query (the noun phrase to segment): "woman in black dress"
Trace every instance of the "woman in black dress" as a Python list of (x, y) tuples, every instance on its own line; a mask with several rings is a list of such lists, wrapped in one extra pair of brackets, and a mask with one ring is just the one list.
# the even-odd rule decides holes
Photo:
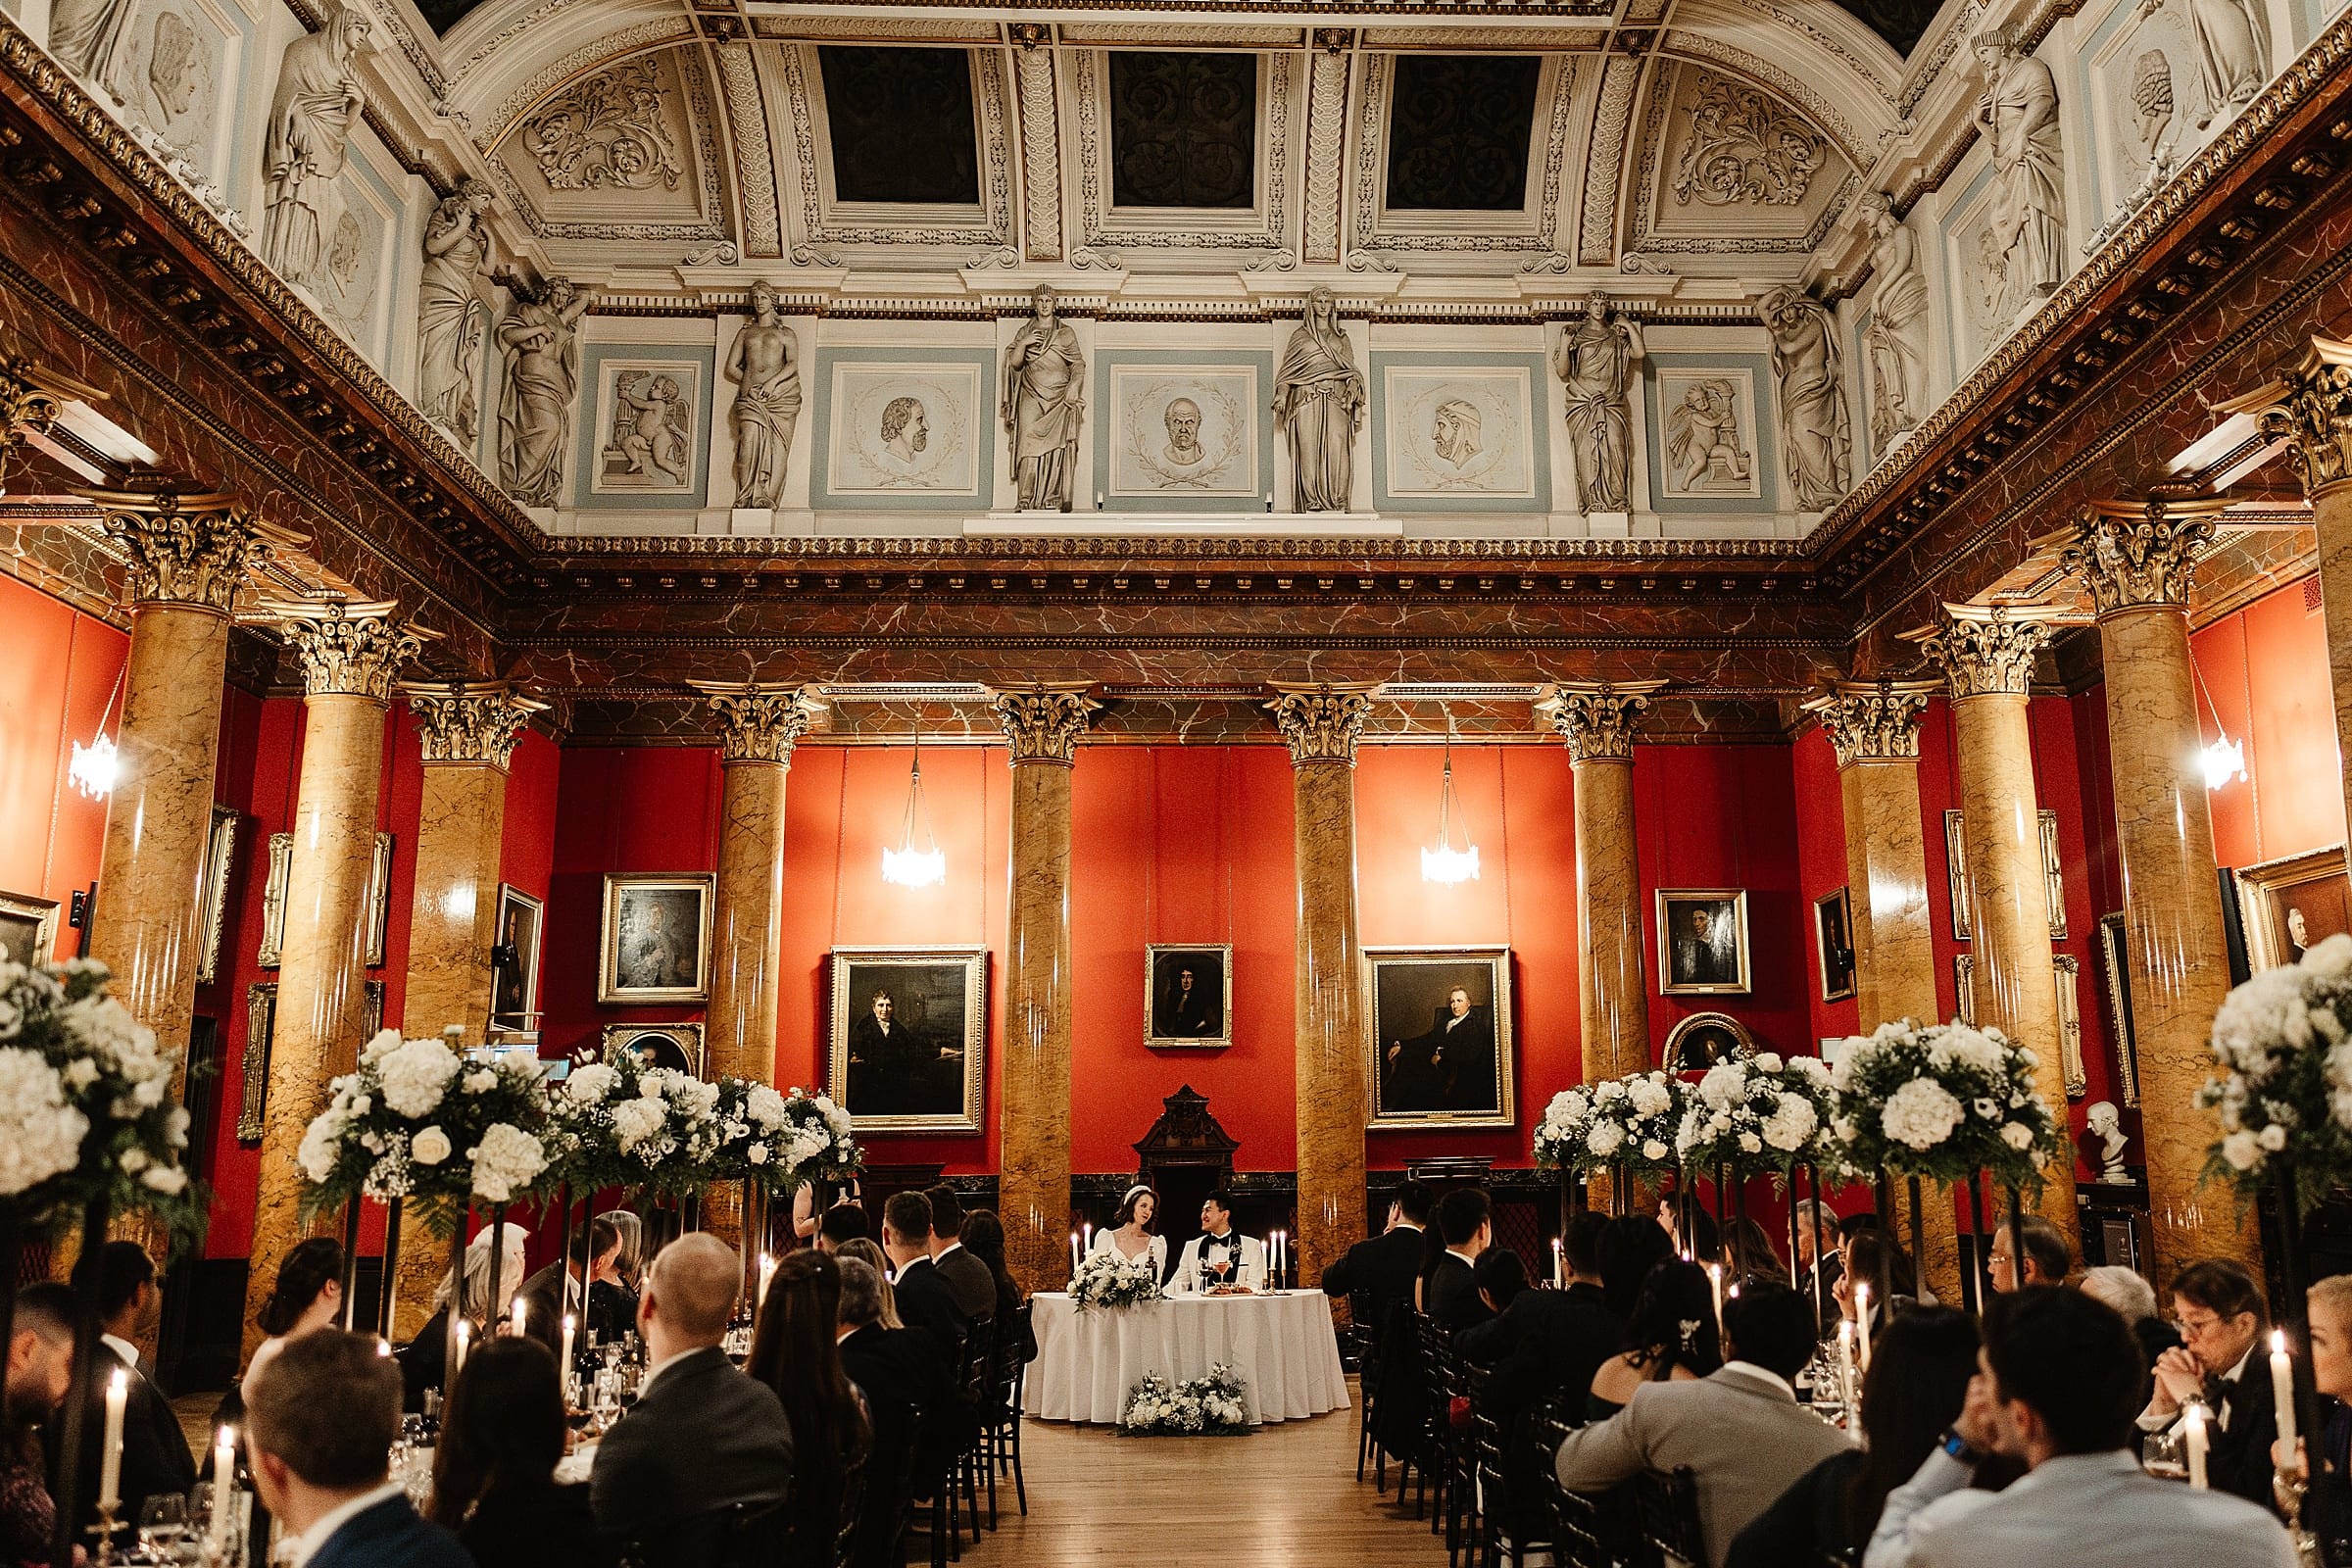
[(555, 1354), (534, 1339), (508, 1336), (492, 1339), (468, 1355), (451, 1390), (435, 1459), (427, 1517), (454, 1532), (481, 1568), (611, 1568), (615, 1555), (595, 1528), (587, 1484), (559, 1485), (553, 1474), (565, 1449), (566, 1425)]

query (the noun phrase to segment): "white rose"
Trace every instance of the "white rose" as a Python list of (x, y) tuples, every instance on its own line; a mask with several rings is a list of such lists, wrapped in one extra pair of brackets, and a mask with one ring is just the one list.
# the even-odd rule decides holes
[(767, 1145), (763, 1142), (751, 1144), (746, 1152), (748, 1161), (754, 1165), (762, 1165), (768, 1161), (770, 1152)]
[(437, 1124), (426, 1127), (415, 1135), (411, 1141), (410, 1155), (415, 1162), (424, 1165), (436, 1165), (446, 1160), (454, 1152), (454, 1146), (445, 1132)]
[(2263, 1150), (2269, 1152), (2278, 1152), (2284, 1150), (2287, 1140), (2287, 1130), (2282, 1124), (2273, 1123), (2264, 1127), (2257, 1135), (2258, 1142)]
[(176, 1165), (152, 1165), (141, 1174), (141, 1182), (150, 1189), (166, 1196), (176, 1196), (186, 1189), (188, 1178), (186, 1172)]
[(1758, 1134), (1742, 1132), (1739, 1138), (1739, 1145), (1742, 1152), (1752, 1154), (1760, 1152), (1764, 1145)]
[(1663, 1160), (1669, 1152), (1668, 1145), (1661, 1141), (1653, 1139), (1644, 1142), (1642, 1146), (1643, 1158), (1653, 1161)]
[(93, 1059), (86, 1057), (77, 1057), (64, 1068), (64, 1076), (67, 1083), (77, 1092), (86, 1089), (100, 1077), (100, 1068)]
[(2250, 1171), (2260, 1162), (2263, 1153), (2255, 1134), (2242, 1130), (2227, 1135), (2223, 1141), (2221, 1151), (2224, 1160), (2232, 1168), (2241, 1171)]
[(134, 1146), (122, 1152), (118, 1162), (122, 1170), (128, 1174), (135, 1175), (148, 1166), (151, 1161), (145, 1150)]
[(1784, 1071), (1785, 1061), (1780, 1054), (1767, 1052), (1757, 1054), (1754, 1064), (1760, 1071), (1769, 1074), (1776, 1074)]
[(2032, 1149), (2034, 1138), (2034, 1129), (2022, 1122), (2007, 1122), (2000, 1130), (2000, 1138), (2012, 1149), (2022, 1152)]

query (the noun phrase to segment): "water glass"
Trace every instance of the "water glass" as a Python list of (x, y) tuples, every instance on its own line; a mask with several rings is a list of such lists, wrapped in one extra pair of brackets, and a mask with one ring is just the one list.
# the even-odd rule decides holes
[(187, 1498), (179, 1494), (159, 1494), (148, 1496), (141, 1503), (137, 1524), (139, 1544), (150, 1559), (159, 1562), (176, 1561), (176, 1549), (187, 1535)]
[(2175, 1429), (2147, 1433), (2142, 1441), (2141, 1467), (2148, 1474), (2166, 1479), (2185, 1481), (2188, 1475), (2183, 1440)]

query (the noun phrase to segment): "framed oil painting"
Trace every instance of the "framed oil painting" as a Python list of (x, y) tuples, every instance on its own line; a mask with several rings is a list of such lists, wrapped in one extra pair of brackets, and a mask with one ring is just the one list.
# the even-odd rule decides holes
[(2352, 931), (2352, 881), (2347, 881), (2345, 848), (2339, 846), (2240, 868), (2235, 874), (2250, 967), (2257, 970), (2297, 962), (2306, 951), (2331, 935)]
[(2101, 915), (2098, 925), (2100, 966), (2108, 1004), (2110, 1042), (2116, 1063), (2119, 1100), (2127, 1106), (2136, 1107), (2139, 1102), (2125, 914), (2120, 911)]
[(1752, 990), (1745, 889), (1660, 889), (1656, 891), (1657, 941), (1663, 974), (1662, 995), (1743, 994)]
[(1211, 1048), (1231, 1045), (1231, 945), (1152, 945), (1146, 948), (1146, 1046), (1157, 1048)]
[(714, 877), (710, 873), (608, 873), (605, 877), (600, 938), (598, 1003), (606, 1004), (707, 1002)]
[[(275, 981), (251, 983), (247, 995), (247, 1036), (240, 1065), (241, 1093), (236, 1135), (240, 1142), (257, 1143), (264, 1135), (278, 986)], [(363, 981), (361, 1040), (371, 1040), (384, 1026), (388, 984), (381, 979)]]
[(539, 1025), (538, 991), (544, 902), (510, 885), (501, 882), (494, 942), (491, 955), (490, 1032), (503, 1040), (536, 1042)]
[(1756, 1054), (1752, 1036), (1740, 1022), (1727, 1014), (1709, 1011), (1690, 1014), (1676, 1023), (1665, 1041), (1662, 1057), (1664, 1070), (1673, 1073), (1702, 1070)]
[(601, 1058), (609, 1062), (625, 1054), (633, 1056), (641, 1066), (669, 1068), (699, 1079), (705, 1075), (705, 1026), (698, 1022), (650, 1025), (609, 1024), (603, 1029)]
[(830, 956), (830, 1025), (827, 1063), (828, 1093), (850, 1112), (858, 1132), (975, 1133), (982, 1131), (986, 1048), (986, 948), (975, 947), (838, 948)]
[(1515, 1125), (1510, 949), (1495, 945), (1449, 948), (1369, 948), (1364, 950), (1364, 1012), (1370, 1023), (1369, 1126), (1375, 1128), (1503, 1128)]
[[(1973, 941), (1973, 907), (1962, 810), (1947, 808), (1944, 815), (1952, 934), (1955, 941)], [(2066, 905), (2056, 810), (2042, 808), (2038, 814), (2038, 829), (2052, 940), (2064, 940), (2068, 934)]]
[(1826, 1003), (1848, 999), (1855, 995), (1856, 961), (1852, 940), (1849, 889), (1843, 886), (1814, 902), (1817, 948), (1820, 959), (1821, 999)]
[(198, 985), (211, 984), (217, 977), (223, 931), (228, 883), (232, 867), (239, 816), (233, 808), (217, 804), (213, 807), (205, 856), (199, 869), (197, 902), (202, 921), (196, 975)]
[(57, 901), (0, 891), (0, 949), (10, 958), (20, 962), (47, 961), (54, 951), (59, 905)]

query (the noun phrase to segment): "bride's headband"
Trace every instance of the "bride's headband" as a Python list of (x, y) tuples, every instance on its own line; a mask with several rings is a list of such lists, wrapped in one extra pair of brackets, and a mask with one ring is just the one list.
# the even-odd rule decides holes
[(1119, 1205), (1123, 1207), (1139, 1194), (1152, 1194), (1152, 1190), (1148, 1183), (1139, 1183), (1130, 1187), (1122, 1196)]

